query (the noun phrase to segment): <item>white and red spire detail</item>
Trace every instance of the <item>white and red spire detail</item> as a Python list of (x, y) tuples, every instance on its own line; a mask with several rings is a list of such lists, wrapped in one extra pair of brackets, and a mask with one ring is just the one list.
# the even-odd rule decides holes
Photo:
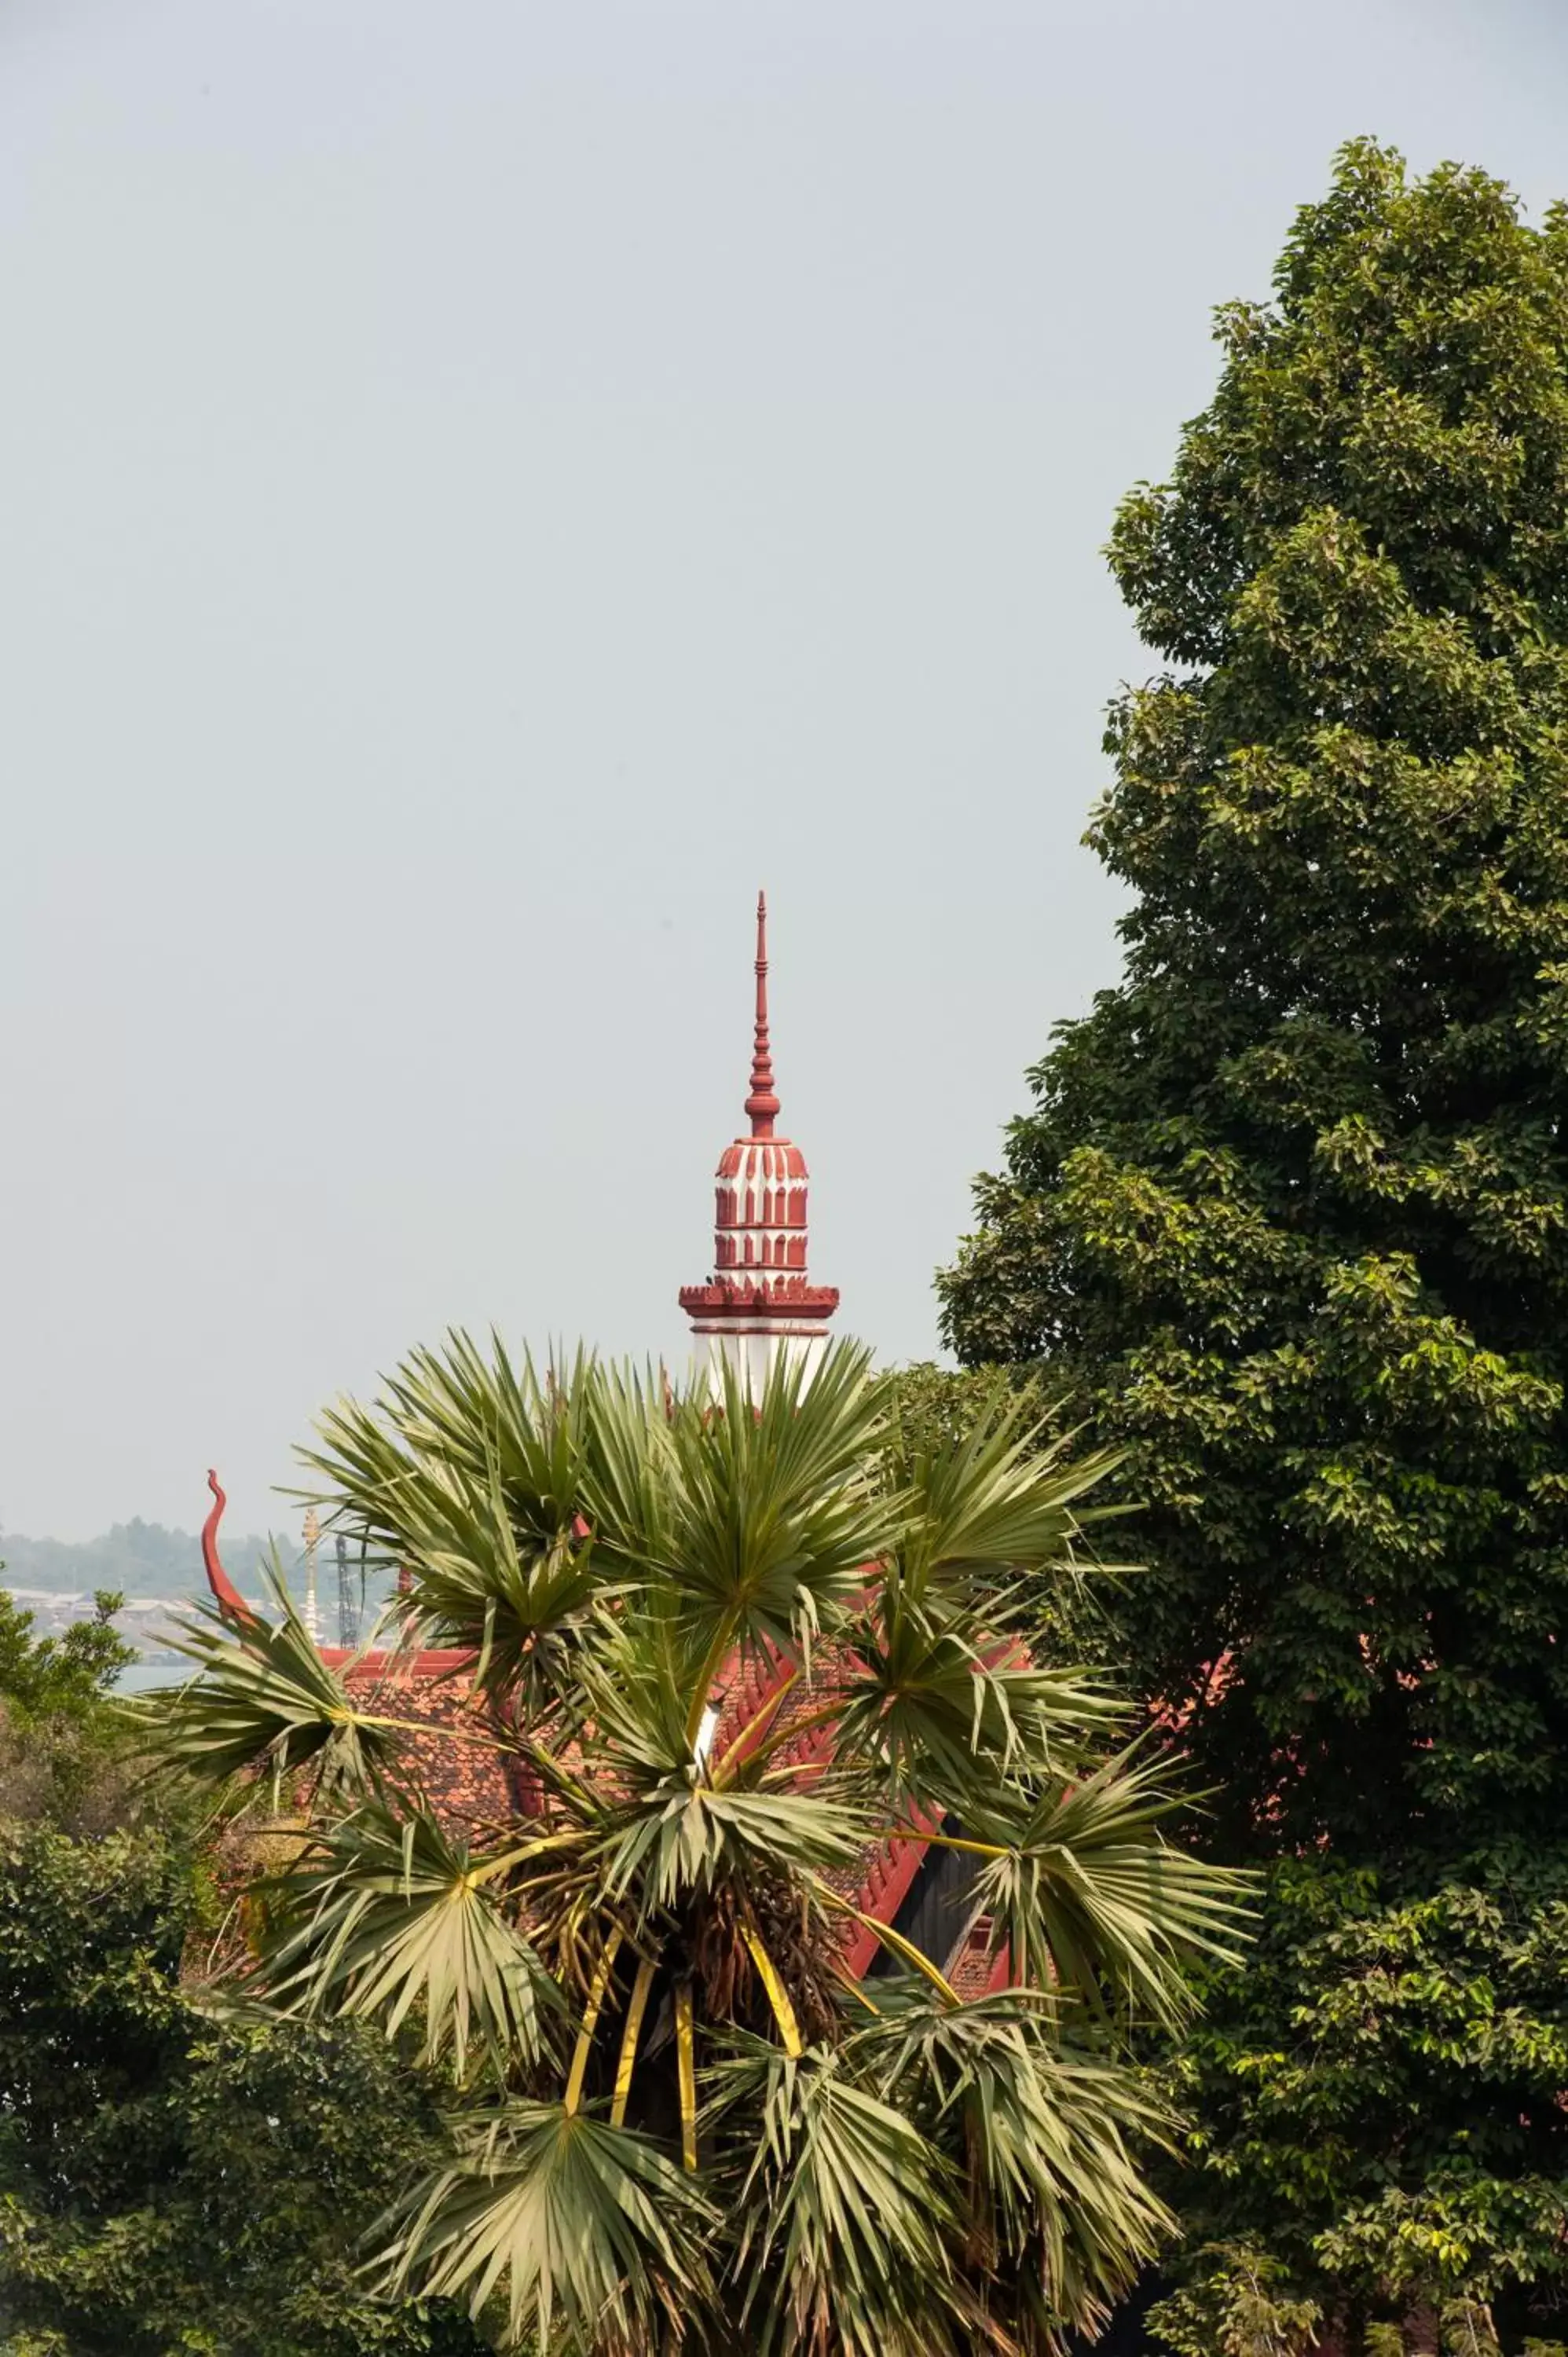
[(774, 1133), (779, 1107), (773, 1073), (768, 1021), (766, 895), (759, 893), (757, 916), (756, 1010), (750, 1090), (745, 1103), (751, 1132), (725, 1147), (716, 1170), (714, 1272), (710, 1283), (681, 1288), (679, 1299), (698, 1337), (706, 1338), (708, 1354), (733, 1357), (739, 1370), (760, 1377), (774, 1356), (812, 1353), (826, 1342), (826, 1325), (839, 1301), (837, 1288), (810, 1286), (807, 1275), (807, 1165), (799, 1146)]
[(757, 950), (755, 964), (755, 1010), (753, 1054), (749, 1092), (745, 1106), (754, 1138), (773, 1139), (773, 1125), (781, 1108), (774, 1088), (768, 1008), (767, 908), (765, 892), (759, 890), (757, 915)]

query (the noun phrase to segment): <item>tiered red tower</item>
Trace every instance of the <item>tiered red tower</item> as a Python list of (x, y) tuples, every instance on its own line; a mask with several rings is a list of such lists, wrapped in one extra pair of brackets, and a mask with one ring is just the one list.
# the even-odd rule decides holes
[(778, 1358), (815, 1360), (827, 1346), (827, 1325), (839, 1301), (838, 1288), (811, 1286), (807, 1274), (807, 1165), (799, 1146), (774, 1133), (780, 1104), (774, 1085), (768, 1028), (766, 895), (759, 893), (757, 911), (756, 1015), (750, 1092), (745, 1104), (751, 1132), (726, 1147), (717, 1166), (714, 1271), (710, 1283), (682, 1287), (678, 1297), (714, 1376), (726, 1360), (748, 1386), (758, 1387)]

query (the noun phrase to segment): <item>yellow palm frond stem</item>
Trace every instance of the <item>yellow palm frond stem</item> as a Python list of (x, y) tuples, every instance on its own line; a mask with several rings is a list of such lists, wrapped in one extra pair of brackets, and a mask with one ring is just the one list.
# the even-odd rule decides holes
[(888, 1827), (881, 1837), (889, 1842), (913, 1842), (930, 1846), (938, 1846), (990, 1859), (1004, 1858), (1010, 1854), (1004, 1847), (944, 1833), (918, 1825)]
[(619, 1927), (611, 1930), (592, 1982), (566, 2086), (564, 2108), (568, 2116), (575, 2115), (580, 2107), (583, 2087), (594, 2035), (622, 1936)]
[(725, 1784), (737, 1768), (748, 1759), (768, 1731), (782, 1706), (793, 1692), (801, 1675), (799, 1666), (789, 1670), (772, 1689), (755, 1714), (740, 1728), (713, 1770), (713, 1780), (716, 1786)]
[(698, 2164), (696, 2129), (696, 2107), (693, 2012), (692, 1985), (687, 1979), (677, 1985), (674, 2000), (683, 2164), (688, 2172), (695, 2172)]
[(867, 1994), (863, 1985), (843, 1962), (838, 1962), (832, 1968), (834, 1976), (858, 2003), (874, 2017), (881, 2018), (881, 2010)]
[(656, 1968), (655, 1960), (645, 1958), (639, 1965), (628, 2007), (618, 2062), (610, 2124), (617, 2127), (623, 2126), (643, 2018)]
[(788, 1992), (771, 1958), (757, 1933), (748, 1925), (742, 1924), (741, 1934), (766, 1990), (788, 2054), (797, 2059), (803, 2050), (796, 2016)]

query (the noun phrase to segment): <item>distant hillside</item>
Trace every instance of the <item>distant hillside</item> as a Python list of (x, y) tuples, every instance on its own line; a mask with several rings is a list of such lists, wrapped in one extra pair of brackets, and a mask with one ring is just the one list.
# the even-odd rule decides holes
[[(0, 1533), (0, 1585), (53, 1592), (88, 1594), (98, 1588), (116, 1589), (128, 1596), (183, 1596), (201, 1587), (203, 1579), (199, 1541), (195, 1534), (135, 1519), (81, 1544)], [(242, 1588), (259, 1589), (259, 1567), (269, 1544), (258, 1535), (231, 1538), (226, 1534), (221, 1545), (225, 1564)], [(285, 1561), (295, 1551), (285, 1545)]]

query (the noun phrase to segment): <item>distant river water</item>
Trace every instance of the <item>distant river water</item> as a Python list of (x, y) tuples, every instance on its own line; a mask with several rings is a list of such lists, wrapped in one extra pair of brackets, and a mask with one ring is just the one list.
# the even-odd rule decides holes
[(164, 1686), (177, 1685), (192, 1674), (193, 1666), (181, 1662), (161, 1663), (140, 1661), (127, 1666), (115, 1682), (117, 1692), (135, 1693)]

